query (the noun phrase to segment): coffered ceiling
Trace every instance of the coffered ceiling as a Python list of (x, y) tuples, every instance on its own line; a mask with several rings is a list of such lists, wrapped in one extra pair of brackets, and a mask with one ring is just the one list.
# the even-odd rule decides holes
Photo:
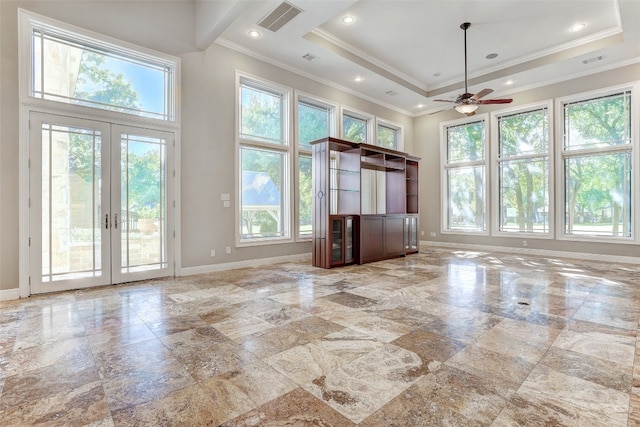
[[(287, 0), (289, 5), (301, 10), (297, 14), (281, 1), (205, 0), (196, 2), (198, 46), (205, 49), (213, 41), (409, 114), (418, 115), (442, 108), (442, 104), (432, 101), (436, 98), (453, 99), (464, 90), (464, 33), (460, 26), (464, 21), (472, 23), (467, 33), (468, 49), (469, 91), (475, 93), (486, 87), (495, 90), (491, 97), (511, 96), (519, 91), (605, 70), (640, 61), (640, 0), (300, 0)], [(258, 24), (265, 18), (272, 23), (278, 17), (268, 16), (274, 12), (284, 15), (275, 32)], [(259, 37), (250, 37), (250, 31), (258, 31)], [(346, 16), (353, 18), (351, 23), (343, 22)]]

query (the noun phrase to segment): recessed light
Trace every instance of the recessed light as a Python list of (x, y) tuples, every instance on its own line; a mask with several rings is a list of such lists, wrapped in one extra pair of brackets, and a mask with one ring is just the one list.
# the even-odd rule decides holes
[(425, 105), (423, 104), (419, 104), (418, 103), (417, 108), (424, 108)]
[(359, 76), (355, 77), (354, 81), (356, 82), (360, 82), (363, 81), (363, 78)]
[(512, 80), (508, 80), (503, 84), (510, 86), (508, 85), (513, 85), (515, 82)]
[(498, 55), (497, 53), (491, 53), (487, 55), (486, 54), (486, 59), (494, 59), (499, 56)]
[(342, 22), (345, 24), (349, 25), (354, 23), (355, 22), (355, 18), (353, 16), (347, 15), (342, 18)]
[(253, 38), (257, 38), (260, 37), (260, 33), (258, 31), (254, 30), (250, 30), (248, 33), (249, 36)]
[(577, 32), (583, 30), (586, 26), (586, 24), (584, 23), (575, 23), (570, 29), (571, 32)]

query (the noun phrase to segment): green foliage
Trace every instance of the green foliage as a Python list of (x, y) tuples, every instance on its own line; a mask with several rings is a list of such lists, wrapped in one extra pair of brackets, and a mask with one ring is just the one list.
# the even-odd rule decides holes
[(280, 96), (253, 88), (244, 86), (241, 91), (241, 134), (247, 138), (262, 141), (277, 143), (281, 143), (282, 139), (282, 100)]
[(377, 139), (377, 145), (387, 148), (393, 149), (397, 149), (397, 132), (393, 129), (383, 126), (378, 126)]
[(104, 68), (106, 60), (104, 56), (94, 53), (88, 51), (84, 51), (81, 58), (79, 71), (76, 85), (75, 98), (84, 100), (88, 100), (103, 104), (104, 108), (115, 110), (121, 110), (116, 107), (123, 107), (133, 109), (139, 109), (139, 94), (134, 90), (130, 81), (125, 81), (122, 73), (116, 74), (109, 70)]
[(307, 145), (312, 141), (329, 136), (329, 113), (326, 109), (321, 108), (301, 102), (298, 108), (298, 121), (299, 143), (302, 145)]
[(343, 116), (343, 138), (346, 140), (358, 143), (366, 143), (366, 121), (348, 116)]

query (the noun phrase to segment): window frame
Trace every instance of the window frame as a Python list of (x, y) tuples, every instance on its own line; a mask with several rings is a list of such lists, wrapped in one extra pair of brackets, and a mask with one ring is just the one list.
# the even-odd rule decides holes
[[(556, 141), (555, 160), (557, 167), (556, 204), (558, 208), (555, 213), (556, 227), (556, 240), (566, 241), (600, 243), (631, 244), (637, 244), (640, 239), (639, 209), (637, 205), (640, 200), (637, 194), (640, 182), (640, 167), (638, 159), (640, 131), (640, 122), (638, 118), (640, 111), (640, 82), (635, 82), (581, 93), (556, 99), (555, 113), (556, 121)], [(630, 178), (631, 193), (630, 200), (630, 218), (631, 224), (630, 231), (631, 237), (595, 236), (565, 233), (566, 206), (565, 175), (565, 158), (624, 153), (630, 152), (632, 174)], [(565, 105), (619, 94), (627, 91), (630, 92), (630, 124), (631, 128), (630, 137), (630, 144), (616, 145), (605, 147), (593, 147), (565, 150), (564, 137), (564, 127), (565, 120), (564, 113)]]
[[(504, 237), (553, 240), (555, 233), (555, 190), (554, 175), (555, 167), (553, 122), (554, 116), (552, 99), (546, 101), (495, 111), (490, 114), (490, 127), (491, 173), (492, 178), (491, 193), (491, 236)], [(542, 110), (547, 109), (548, 126), (547, 130), (548, 146), (546, 157), (548, 163), (547, 187), (549, 208), (548, 229), (547, 233), (533, 233), (517, 231), (500, 231), (500, 185), (500, 163), (504, 161), (535, 159), (545, 157), (543, 154), (517, 155), (502, 159), (500, 155), (500, 132), (499, 121), (502, 117)]]
[[(79, 27), (19, 8), (18, 12), (19, 30), (19, 57), (20, 97), (27, 106), (43, 109), (52, 109), (58, 112), (86, 116), (88, 111), (93, 111), (92, 115), (116, 122), (131, 122), (174, 130), (179, 127), (180, 119), (180, 101), (177, 87), (180, 81), (180, 59), (176, 57)], [(167, 93), (168, 101), (166, 119), (145, 116), (107, 109), (98, 108), (86, 105), (69, 103), (33, 96), (34, 89), (33, 80), (33, 48), (32, 36), (34, 29), (39, 29), (68, 38), (79, 43), (103, 49), (107, 52), (162, 65), (170, 69), (167, 81)]]
[(375, 145), (379, 146), (378, 136), (378, 132), (380, 127), (384, 127), (396, 131), (396, 147), (391, 149), (398, 151), (404, 151), (404, 131), (403, 126), (400, 125), (387, 120), (376, 117), (375, 124)]
[[(292, 182), (294, 182), (292, 162), (296, 159), (293, 155), (294, 148), (292, 130), (290, 123), (293, 89), (288, 87), (276, 84), (244, 72), (236, 71), (235, 94), (236, 113), (235, 124), (235, 138), (236, 142), (235, 157), (235, 193), (238, 200), (235, 217), (235, 229), (234, 233), (237, 247), (268, 245), (280, 243), (290, 243), (295, 241), (292, 229), (292, 218), (294, 218), (294, 205), (291, 195)], [(262, 237), (243, 239), (241, 231), (242, 219), (242, 183), (241, 176), (242, 172), (241, 153), (242, 148), (255, 149), (284, 155), (281, 190), (283, 235), (275, 237)], [(241, 94), (243, 84), (258, 89), (282, 95), (281, 143), (277, 144), (265, 141), (255, 140), (241, 137), (241, 111), (242, 107)]]
[(296, 242), (303, 242), (312, 241), (313, 237), (313, 232), (301, 234), (300, 229), (301, 224), (300, 217), (300, 157), (306, 157), (312, 158), (312, 149), (304, 147), (300, 144), (299, 119), (299, 104), (302, 103), (320, 108), (327, 108), (329, 116), (329, 133), (328, 137), (335, 137), (337, 126), (337, 113), (339, 108), (338, 104), (329, 101), (306, 93), (295, 89), (294, 94), (294, 106), (293, 110), (294, 114), (294, 156), (295, 160), (294, 165), (294, 212), (294, 222), (295, 238)]
[[(489, 115), (486, 113), (440, 123), (440, 160), (441, 198), (440, 202), (441, 208), (441, 220), (440, 233), (452, 235), (465, 235), (486, 236), (490, 236), (490, 224), (488, 219), (491, 214), (492, 205), (489, 190), (491, 180), (489, 164), (489, 147), (490, 143), (489, 130)], [(451, 229), (448, 224), (449, 218), (448, 211), (449, 205), (448, 182), (448, 170), (474, 166), (484, 166), (484, 180), (483, 185), (485, 209), (485, 214), (484, 231), (473, 230)], [(484, 160), (470, 161), (448, 163), (448, 144), (447, 131), (449, 128), (476, 123), (481, 121), (484, 125)]]
[(375, 116), (371, 114), (351, 108), (342, 105), (340, 109), (339, 122), (340, 139), (346, 140), (344, 133), (344, 120), (345, 116), (360, 120), (365, 121), (365, 132), (366, 130), (365, 140), (361, 142), (372, 145), (376, 145), (377, 137), (376, 133), (374, 142), (374, 128)]

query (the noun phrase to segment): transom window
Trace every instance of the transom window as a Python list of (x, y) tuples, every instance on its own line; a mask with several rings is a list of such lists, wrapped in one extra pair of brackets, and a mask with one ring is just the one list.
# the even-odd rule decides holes
[(370, 128), (373, 117), (352, 111), (343, 109), (342, 114), (342, 138), (345, 140), (360, 143), (371, 143), (372, 138), (369, 137), (371, 132)]
[(61, 28), (51, 26), (34, 18), (29, 18), (31, 49), (29, 97), (119, 112), (167, 121), (175, 121), (175, 72), (177, 61), (149, 55)]
[(398, 150), (400, 149), (399, 144), (400, 136), (399, 138), (400, 131), (400, 127), (385, 123), (378, 123), (377, 128), (377, 145), (383, 147)]

